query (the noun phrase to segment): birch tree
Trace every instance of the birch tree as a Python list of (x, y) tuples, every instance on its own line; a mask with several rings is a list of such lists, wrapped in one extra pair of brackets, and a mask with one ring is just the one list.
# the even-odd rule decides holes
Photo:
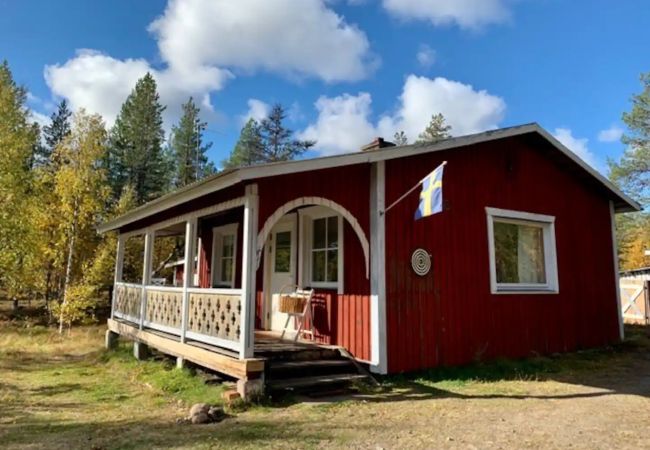
[(59, 306), (59, 331), (62, 332), (64, 323), (70, 324), (76, 318), (75, 313), (86, 306), (74, 301), (79, 299), (72, 295), (72, 286), (80, 277), (80, 261), (95, 249), (99, 241), (95, 228), (102, 215), (110, 193), (106, 181), (106, 175), (101, 163), (105, 155), (107, 135), (102, 118), (97, 115), (88, 115), (82, 110), (74, 115), (72, 131), (55, 150), (55, 157), (61, 163), (55, 175), (55, 191), (59, 200), (58, 209), (61, 235), (65, 250), (65, 271), (62, 296), (62, 302)]

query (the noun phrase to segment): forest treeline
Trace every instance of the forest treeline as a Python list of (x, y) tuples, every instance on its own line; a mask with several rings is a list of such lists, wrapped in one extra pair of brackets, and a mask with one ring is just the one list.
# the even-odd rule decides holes
[[(315, 146), (316, 142), (297, 139), (285, 123), (286, 111), (282, 104), (275, 104), (263, 120), (249, 119), (242, 128), (239, 139), (227, 158), (217, 166), (206, 155), (212, 144), (204, 139), (207, 123), (201, 119), (201, 110), (192, 97), (183, 104), (179, 121), (165, 134), (162, 116), (166, 106), (161, 103), (154, 78), (149, 74), (138, 80), (123, 105), (110, 130), (101, 116), (81, 110), (72, 112), (64, 99), (59, 103), (48, 125), (41, 127), (33, 121), (27, 103), (27, 89), (14, 81), (9, 65), (5, 60), (0, 70), (0, 295), (9, 299), (43, 299), (52, 321), (58, 321), (61, 328), (83, 318), (93, 308), (105, 289), (112, 284), (116, 239), (115, 234), (98, 235), (96, 228), (98, 224), (171, 191), (228, 168), (294, 159)], [(641, 77), (643, 90), (632, 99), (632, 109), (622, 117), (629, 130), (622, 138), (627, 148), (619, 161), (609, 161), (611, 179), (645, 205), (650, 199), (650, 73)], [(626, 269), (650, 265), (650, 260), (643, 252), (650, 247), (650, 220), (648, 212), (619, 216), (618, 225), (621, 266)], [(436, 114), (414, 142), (430, 142), (450, 137), (450, 128), (441, 114)], [(393, 138), (400, 145), (408, 144), (408, 137), (400, 131)], [(179, 250), (171, 246), (160, 249), (169, 253)], [(137, 251), (126, 258), (138, 258)]]

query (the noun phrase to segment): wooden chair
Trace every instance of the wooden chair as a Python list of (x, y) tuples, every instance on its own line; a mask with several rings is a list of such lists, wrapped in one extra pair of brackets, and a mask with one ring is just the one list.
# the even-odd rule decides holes
[[(314, 289), (302, 289), (297, 285), (293, 284), (289, 284), (282, 287), (279, 294), (280, 301), (282, 306), (283, 300), (283, 296), (291, 300), (298, 300), (304, 303), (304, 307), (297, 309), (291, 309), (284, 312), (281, 307), (279, 311), (287, 313), (287, 318), (280, 338), (283, 339), (292, 318), (297, 319), (298, 325), (293, 341), (296, 342), (299, 336), (303, 333), (311, 335), (312, 340), (314, 336), (313, 318), (311, 305), (314, 292)], [(309, 329), (305, 329), (305, 320), (309, 318)]]

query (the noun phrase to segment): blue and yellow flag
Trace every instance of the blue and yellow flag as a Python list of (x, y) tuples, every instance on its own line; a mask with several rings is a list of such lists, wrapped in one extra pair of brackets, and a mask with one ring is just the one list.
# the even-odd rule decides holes
[(435, 169), (426, 177), (422, 181), (422, 190), (420, 194), (420, 200), (418, 208), (415, 213), (415, 220), (441, 212), (443, 209), (442, 200), (443, 200), (442, 193), (443, 172), (445, 164), (445, 162)]

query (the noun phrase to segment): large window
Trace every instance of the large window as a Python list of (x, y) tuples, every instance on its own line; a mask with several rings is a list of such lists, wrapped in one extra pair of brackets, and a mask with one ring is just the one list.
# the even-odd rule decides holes
[(311, 262), (311, 278), (312, 284), (336, 284), (338, 280), (339, 238), (339, 218), (336, 216), (325, 217), (317, 218), (312, 221), (312, 242), (310, 258)]
[(237, 224), (213, 228), (213, 243), (212, 266), (212, 283), (213, 287), (234, 287), (236, 264), (237, 236)]
[(554, 217), (550, 216), (491, 208), (487, 208), (490, 259), (491, 287), (493, 293), (558, 293), (557, 269), (554, 229)]

